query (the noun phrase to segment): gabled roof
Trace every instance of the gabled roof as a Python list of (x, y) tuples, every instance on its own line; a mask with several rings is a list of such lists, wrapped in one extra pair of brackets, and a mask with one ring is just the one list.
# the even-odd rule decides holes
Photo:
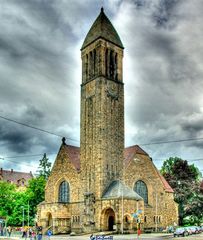
[(101, 8), (101, 11), (99, 15), (93, 24), (88, 33), (83, 43), (81, 50), (96, 40), (100, 38), (101, 38), (113, 43), (119, 47), (124, 48), (119, 36), (117, 32), (108, 18), (105, 14), (103, 10), (103, 8)]
[(102, 197), (104, 199), (116, 199), (120, 198), (129, 199), (142, 200), (142, 197), (138, 195), (138, 194), (123, 183), (119, 180), (116, 180), (112, 182), (111, 183), (108, 187), (104, 193)]
[(173, 193), (174, 191), (166, 180), (157, 169), (157, 172), (164, 186), (164, 188), (166, 192), (170, 192)]
[(25, 172), (21, 172), (13, 171), (13, 169), (9, 170), (3, 170), (1, 167), (0, 171), (0, 175), (2, 180), (10, 182), (16, 184), (18, 184), (18, 180), (22, 180), (23, 179), (27, 182), (29, 180), (33, 178), (32, 172), (27, 173)]
[(147, 156), (149, 156), (142, 148), (137, 145), (133, 145), (133, 146), (128, 147), (124, 149), (124, 161), (125, 165), (129, 165), (128, 164), (133, 158), (135, 154), (139, 154)]
[[(77, 171), (80, 171), (80, 147), (73, 146), (71, 145), (67, 145), (65, 142), (62, 146), (64, 147), (65, 151), (68, 156), (70, 161), (73, 165)], [(135, 146), (131, 146), (124, 149), (124, 157), (125, 165), (128, 165), (130, 161), (134, 158), (135, 154), (139, 154), (145, 156), (149, 156), (142, 148), (137, 145), (133, 145)], [(113, 190), (110, 191), (112, 192), (107, 192), (108, 190), (108, 188), (103, 197), (108, 196), (106, 195), (113, 197), (114, 194), (114, 198), (115, 197), (118, 198), (119, 190), (120, 188), (124, 187), (124, 189), (130, 193), (131, 190), (134, 194), (135, 193), (133, 190), (124, 185), (125, 186), (121, 186), (124, 184), (121, 182), (112, 182), (113, 186)], [(156, 170), (159, 177), (163, 184), (165, 191), (173, 193), (174, 191), (165, 179), (157, 169), (154, 165), (153, 165)], [(115, 195), (116, 192), (117, 195)], [(110, 185), (109, 188), (110, 190)]]
[[(124, 156), (125, 166), (129, 166), (128, 165), (133, 158), (134, 158), (135, 154), (138, 154), (146, 156), (150, 157), (149, 156), (142, 148), (137, 145), (133, 145), (135, 146), (131, 146), (124, 149)], [(171, 193), (175, 192), (173, 190), (166, 180), (157, 169), (153, 164), (154, 169), (155, 168), (158, 175), (163, 184), (163, 186), (166, 192), (171, 192)]]
[(63, 144), (65, 151), (68, 156), (70, 161), (76, 169), (78, 172), (80, 169), (80, 148), (78, 147), (69, 145)]

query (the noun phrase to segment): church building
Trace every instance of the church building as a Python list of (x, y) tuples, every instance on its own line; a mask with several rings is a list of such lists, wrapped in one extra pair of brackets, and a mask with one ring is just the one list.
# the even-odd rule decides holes
[(124, 146), (124, 89), (122, 64), (124, 47), (117, 32), (105, 14), (103, 8), (90, 29), (81, 48), (82, 68), (81, 101), (80, 147), (67, 145), (64, 137), (45, 189), (45, 201), (38, 205), (38, 224), (42, 226), (45, 232), (50, 227), (55, 234), (74, 232), (78, 233), (104, 231), (131, 232), (136, 230), (139, 225), (143, 230), (152, 229), (157, 230), (178, 222), (178, 207), (174, 200), (174, 194), (172, 189), (157, 169), (149, 155), (137, 145), (126, 148)]

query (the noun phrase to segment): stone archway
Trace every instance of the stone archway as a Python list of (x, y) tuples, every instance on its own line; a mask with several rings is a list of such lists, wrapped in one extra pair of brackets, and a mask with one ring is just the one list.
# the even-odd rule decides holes
[(49, 213), (47, 215), (47, 227), (52, 227), (53, 225), (53, 220), (52, 215), (53, 214)]
[(123, 224), (124, 230), (128, 230), (132, 229), (132, 222), (131, 218), (129, 214), (126, 214), (123, 219)]
[(102, 212), (102, 231), (111, 231), (115, 230), (113, 228), (115, 224), (115, 213), (113, 209), (111, 208), (106, 208), (108, 209), (104, 209)]

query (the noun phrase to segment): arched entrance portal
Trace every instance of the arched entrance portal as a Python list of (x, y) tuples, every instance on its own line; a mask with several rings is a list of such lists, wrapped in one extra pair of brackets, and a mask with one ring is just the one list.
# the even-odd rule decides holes
[(115, 213), (112, 208), (108, 208), (104, 210), (103, 209), (102, 216), (102, 230), (105, 231), (112, 231), (114, 230), (113, 227), (115, 224)]
[(109, 216), (108, 221), (108, 229), (109, 231), (113, 231), (113, 226), (115, 223), (115, 217), (113, 216)]
[(52, 215), (53, 214), (49, 213), (47, 215), (47, 227), (49, 227), (53, 226), (53, 222)]

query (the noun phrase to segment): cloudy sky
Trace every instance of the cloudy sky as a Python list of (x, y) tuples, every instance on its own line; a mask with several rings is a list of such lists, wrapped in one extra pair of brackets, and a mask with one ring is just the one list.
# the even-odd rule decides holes
[(203, 138), (203, 14), (203, 0), (68, 0), (0, 0), (0, 6), (0, 159), (0, 164), (3, 168), (28, 171), (35, 171), (42, 154), (46, 152), (50, 160), (53, 161), (61, 143), (61, 137), (41, 132), (9, 121), (2, 118), (3, 117), (49, 131), (68, 138), (67, 143), (79, 146), (81, 62), (80, 57), (80, 48), (89, 29), (99, 13), (102, 6), (119, 34), (125, 47), (124, 60), (125, 106), (125, 140), (126, 146), (138, 144), (149, 153), (157, 167), (160, 168), (163, 159), (173, 156), (183, 157), (203, 170), (203, 160), (196, 160), (203, 158), (203, 140), (186, 141), (172, 143), (147, 145), (153, 143), (178, 140)]

